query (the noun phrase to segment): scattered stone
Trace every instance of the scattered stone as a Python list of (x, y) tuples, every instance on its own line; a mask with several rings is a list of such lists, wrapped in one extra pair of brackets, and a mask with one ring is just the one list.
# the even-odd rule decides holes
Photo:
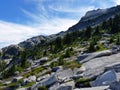
[(49, 90), (56, 90), (57, 88), (58, 86), (59, 88), (60, 83), (56, 82), (58, 83), (53, 84), (50, 88), (49, 86)]
[(73, 89), (76, 90), (111, 90), (107, 88), (109, 88), (109, 86), (100, 86), (98, 87), (93, 87), (85, 88)]
[(28, 82), (36, 82), (36, 76), (30, 76), (29, 75), (27, 83)]
[(52, 72), (56, 72), (63, 69), (63, 67), (61, 66), (56, 66), (58, 67), (53, 67), (52, 70)]
[(19, 90), (29, 90), (26, 88), (18, 88), (20, 89), (16, 89)]
[(11, 81), (8, 81), (2, 84), (7, 85), (11, 83)]
[(69, 81), (71, 82), (67, 82), (60, 85), (56, 90), (73, 90), (75, 86), (75, 82), (73, 81)]
[(113, 82), (117, 81), (117, 78), (114, 70), (109, 70), (111, 71), (108, 71), (101, 75), (97, 77), (97, 79), (95, 81), (91, 82), (91, 86), (103, 86), (111, 84)]
[(27, 78), (23, 79), (23, 80), (21, 84), (23, 86), (27, 84), (28, 79)]
[(15, 71), (14, 74), (15, 75), (19, 75), (19, 71)]
[(37, 79), (38, 82), (46, 78), (50, 77), (50, 74), (46, 74), (48, 75), (41, 76), (38, 78)]
[(20, 76), (17, 76), (19, 77), (14, 77), (12, 81), (12, 82), (16, 82), (24, 77)]

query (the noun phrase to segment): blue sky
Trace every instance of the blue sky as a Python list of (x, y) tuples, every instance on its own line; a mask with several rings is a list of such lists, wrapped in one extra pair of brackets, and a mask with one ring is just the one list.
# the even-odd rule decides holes
[(0, 5), (0, 47), (3, 47), (12, 44), (16, 44), (29, 38), (33, 36), (40, 35), (48, 35), (58, 33), (58, 32), (67, 30), (68, 28), (78, 22), (82, 16), (84, 16), (87, 11), (100, 8), (107, 8), (118, 5), (120, 4), (120, 0), (1, 0)]

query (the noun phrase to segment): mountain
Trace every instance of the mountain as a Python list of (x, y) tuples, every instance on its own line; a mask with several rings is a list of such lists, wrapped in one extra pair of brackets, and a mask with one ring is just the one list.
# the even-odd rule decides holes
[(95, 26), (111, 18), (112, 18), (117, 15), (120, 14), (120, 6), (118, 6), (114, 7), (105, 9), (100, 9), (89, 11), (84, 15), (86, 16), (83, 16), (79, 22), (73, 26), (68, 29), (67, 31), (63, 32), (63, 31), (59, 33), (48, 36), (37, 36), (29, 39), (25, 41), (20, 43), (19, 45), (18, 43), (19, 46), (26, 47), (26, 48), (31, 47), (37, 44), (41, 43), (41, 41), (47, 41), (55, 39), (55, 38), (64, 36), (67, 32), (73, 32), (77, 30), (81, 30), (84, 29), (89, 26)]
[(78, 30), (82, 30), (89, 26), (93, 26), (93, 27), (99, 24), (100, 24), (105, 21), (111, 18), (115, 18), (113, 17), (119, 14), (120, 14), (120, 6), (117, 6), (115, 7), (104, 9), (100, 9), (89, 11), (85, 14), (78, 23), (68, 29), (67, 31), (63, 32), (63, 31), (59, 33), (48, 36), (42, 36), (42, 35), (34, 37), (31, 38), (26, 40), (26, 41), (21, 42), (17, 45), (11, 45), (7, 47), (3, 48), (2, 47), (2, 52), (4, 53), (2, 57), (4, 59), (9, 58), (14, 55), (16, 55), (17, 52), (22, 50), (31, 48), (37, 45), (45, 42), (49, 42), (54, 40), (58, 37), (65, 37), (63, 36), (70, 32), (73, 32)]
[(21, 42), (17, 45), (12, 45), (5, 47), (0, 50), (0, 53), (4, 53), (2, 55), (2, 59), (8, 59), (13, 57), (11, 56), (17, 55), (19, 51), (24, 51), (24, 49), (30, 49), (34, 47), (39, 44), (41, 44), (45, 42), (46, 42), (46, 43), (54, 40), (58, 37), (63, 37), (65, 34), (65, 32), (59, 32), (61, 33), (51, 35), (49, 36), (42, 36), (42, 35), (30, 38), (22, 42)]
[(33, 38), (28, 39), (25, 41), (21, 42), (18, 44), (20, 47), (29, 48), (33, 47), (33, 46), (38, 44), (44, 41), (46, 41), (50, 39), (46, 36), (44, 36), (40, 35), (42, 36), (31, 37)]
[[(2, 48), (0, 51), (0, 81), (1, 79), (0, 85), (0, 89), (2, 86), (2, 90), (9, 90), (9, 89), (13, 90), (18, 88), (22, 86), (24, 89), (24, 87), (33, 90), (38, 88), (41, 90), (41, 88), (43, 89), (45, 88), (41, 85), (44, 85), (46, 90), (47, 90), (48, 87), (52, 90), (55, 88), (63, 90), (69, 86), (75, 89), (78, 88), (84, 89), (86, 87), (92, 89), (94, 85), (95, 86), (100, 86), (105, 85), (104, 82), (109, 82), (105, 84), (108, 86), (113, 84), (113, 86), (120, 86), (118, 85), (114, 85), (113, 81), (118, 81), (115, 79), (120, 77), (119, 73), (119, 69), (120, 63), (119, 64), (120, 48), (120, 6), (110, 8), (106, 9), (100, 9), (89, 11), (81, 19), (78, 23), (67, 30), (68, 31), (62, 32), (48, 36), (42, 36), (42, 35), (30, 38), (16, 45), (11, 45), (7, 47)], [(116, 74), (115, 78), (111, 79), (110, 80), (111, 75), (110, 70), (115, 71), (111, 73)], [(105, 75), (110, 77), (108, 78), (104, 77), (103, 80), (99, 80), (97, 79), (101, 76), (99, 75), (105, 76)], [(73, 84), (69, 82), (71, 82), (71, 77), (72, 79)], [(93, 83), (95, 82), (99, 84), (97, 84)], [(65, 83), (70, 83), (69, 85)], [(68, 79), (66, 82), (66, 78)], [(56, 83), (58, 84), (56, 87)], [(97, 69), (97, 74), (96, 72)]]
[(80, 21), (76, 24), (69, 28), (67, 32), (72, 32), (77, 30), (81, 30), (84, 29), (89, 26), (95, 26), (111, 18), (112, 18), (117, 15), (120, 14), (120, 6), (115, 6), (117, 7), (114, 7), (106, 9), (100, 9), (89, 11), (85, 14), (86, 15), (82, 17)]
[(54, 34), (49, 36), (42, 36), (42, 35), (30, 38), (25, 41), (21, 42), (18, 44), (19, 46), (24, 48), (28, 48), (28, 49), (33, 47), (34, 46), (44, 42), (50, 42), (52, 40), (56, 39), (57, 37), (61, 37), (65, 35), (65, 32), (61, 31), (63, 32), (59, 32), (58, 34)]
[(4, 52), (4, 54), (2, 56), (3, 59), (8, 59), (13, 57), (11, 56), (17, 55), (19, 51), (23, 51), (23, 48), (18, 45), (10, 45), (10, 46), (2, 48), (2, 52)]

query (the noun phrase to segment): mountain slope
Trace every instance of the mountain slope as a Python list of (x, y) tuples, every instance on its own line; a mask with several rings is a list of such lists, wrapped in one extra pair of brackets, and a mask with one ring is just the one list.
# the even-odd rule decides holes
[[(25, 41), (21, 42), (17, 45), (12, 45), (11, 47), (11, 45), (2, 49), (2, 51), (4, 54), (5, 57), (6, 55), (7, 53), (7, 58), (9, 58), (8, 56), (14, 55), (16, 53), (14, 52), (21, 51), (21, 47), (23, 49), (29, 49), (34, 47), (35, 46), (44, 42), (49, 42), (54, 40), (58, 37), (63, 37), (69, 32), (73, 32), (75, 31), (84, 29), (89, 26), (95, 26), (111, 18), (112, 18), (117, 15), (120, 14), (120, 6), (115, 6), (117, 7), (114, 7), (106, 9), (100, 9), (89, 11), (85, 14), (85, 16), (81, 18), (81, 19), (78, 23), (71, 27), (66, 31), (64, 32), (60, 32), (60, 33), (48, 36), (38, 36), (28, 39)], [(17, 48), (18, 47), (20, 48)]]
[(38, 44), (42, 42), (40, 41), (48, 41), (56, 39), (58, 37), (63, 37), (65, 34), (69, 32), (73, 32), (77, 30), (81, 30), (84, 29), (89, 26), (95, 26), (111, 18), (112, 18), (117, 15), (120, 14), (120, 6), (115, 6), (117, 7), (114, 7), (106, 9), (100, 9), (89, 11), (84, 15), (86, 16), (83, 16), (79, 22), (73, 26), (68, 29), (67, 31), (58, 33), (53, 35), (47, 36), (38, 36), (28, 39), (27, 40), (20, 43), (18, 45), (22, 47), (28, 48)]
[(86, 16), (83, 16), (79, 22), (73, 26), (68, 29), (68, 32), (72, 32), (77, 30), (81, 30), (84, 29), (89, 26), (95, 26), (109, 19), (114, 17), (116, 15), (120, 14), (120, 6), (115, 6), (117, 7), (114, 7), (106, 9), (100, 9), (89, 11), (84, 15)]

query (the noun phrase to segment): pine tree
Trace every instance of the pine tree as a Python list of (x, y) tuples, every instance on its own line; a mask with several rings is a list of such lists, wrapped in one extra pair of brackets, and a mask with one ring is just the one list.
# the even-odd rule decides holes
[(88, 26), (86, 30), (84, 35), (86, 38), (90, 38), (91, 36), (92, 30), (91, 26)]
[(95, 31), (93, 35), (99, 35), (100, 33), (100, 27), (98, 25), (95, 29)]
[(22, 53), (21, 60), (21, 67), (24, 68), (25, 68), (26, 63), (27, 59), (27, 55), (26, 52), (23, 51)]
[(72, 43), (73, 41), (73, 35), (71, 33), (67, 33), (64, 38), (64, 44), (68, 45)]
[(59, 38), (56, 38), (55, 43), (55, 51), (60, 50), (63, 48), (63, 45), (61, 37), (57, 37)]

